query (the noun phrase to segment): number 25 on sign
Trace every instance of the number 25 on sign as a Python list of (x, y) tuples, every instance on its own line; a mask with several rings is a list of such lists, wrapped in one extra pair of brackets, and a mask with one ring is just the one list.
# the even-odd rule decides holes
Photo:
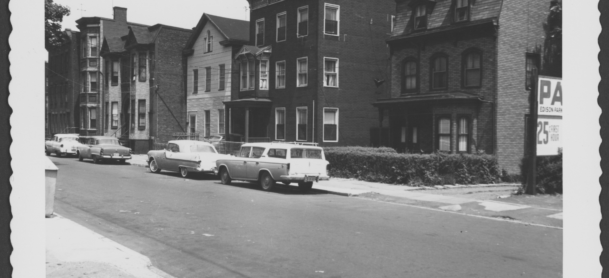
[(540, 156), (557, 155), (559, 148), (562, 148), (561, 127), (562, 120), (559, 118), (545, 118), (539, 117), (537, 123), (537, 155)]

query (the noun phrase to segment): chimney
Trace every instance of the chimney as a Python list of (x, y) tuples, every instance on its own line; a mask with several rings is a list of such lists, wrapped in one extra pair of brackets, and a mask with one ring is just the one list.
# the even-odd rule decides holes
[(119, 7), (115, 7), (113, 8), (114, 12), (114, 18), (115, 22), (127, 22), (127, 8)]

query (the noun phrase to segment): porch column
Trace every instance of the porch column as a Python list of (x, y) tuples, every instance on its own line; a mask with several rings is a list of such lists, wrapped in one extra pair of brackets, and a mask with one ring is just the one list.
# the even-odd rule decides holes
[(382, 146), (382, 133), (384, 113), (382, 112), (384, 112), (383, 108), (379, 108), (379, 136), (378, 134), (379, 141), (378, 145), (379, 147)]
[(245, 110), (245, 142), (249, 142), (249, 114), (250, 110), (249, 107), (246, 107)]

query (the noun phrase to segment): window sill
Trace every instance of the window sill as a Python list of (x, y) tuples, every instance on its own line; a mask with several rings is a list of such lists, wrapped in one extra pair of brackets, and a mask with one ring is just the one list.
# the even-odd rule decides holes
[(297, 88), (305, 88), (309, 85), (297, 85)]
[(308, 34), (306, 35), (298, 35), (297, 33), (297, 38), (303, 38), (308, 36)]
[(322, 87), (327, 88), (337, 88), (338, 90), (339, 86), (329, 86), (325, 85)]
[(331, 36), (339, 37), (341, 35), (339, 34), (335, 34), (325, 33), (324, 31), (324, 35)]
[(333, 141), (321, 140), (325, 143), (338, 143), (338, 140)]

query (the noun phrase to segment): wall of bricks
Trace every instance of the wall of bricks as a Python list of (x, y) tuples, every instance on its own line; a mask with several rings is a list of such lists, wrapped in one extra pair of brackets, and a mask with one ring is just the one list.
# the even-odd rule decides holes
[(500, 166), (512, 173), (518, 173), (521, 160), (524, 154), (525, 114), (528, 114), (529, 106), (528, 98), (530, 93), (525, 89), (525, 54), (540, 51), (543, 46), (544, 34), (543, 25), (548, 13), (550, 1), (542, 0), (513, 0), (511, 1), (504, 1), (499, 22), (497, 96), (497, 124), (496, 128), (497, 148), (497, 154)]

